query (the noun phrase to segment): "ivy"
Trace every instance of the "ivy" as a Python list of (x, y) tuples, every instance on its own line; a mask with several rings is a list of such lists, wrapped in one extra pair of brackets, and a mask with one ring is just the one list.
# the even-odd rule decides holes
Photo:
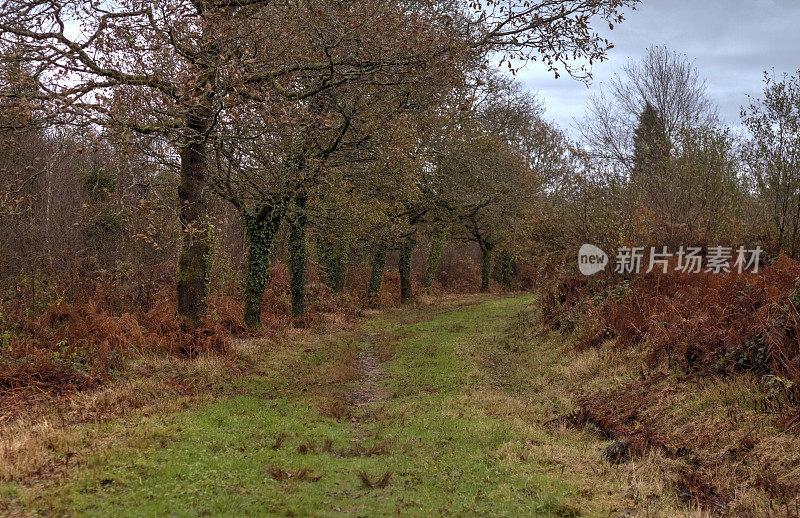
[(412, 238), (408, 238), (401, 245), (398, 267), (400, 272), (401, 284), (401, 302), (404, 303), (412, 302), (414, 297), (413, 292), (413, 288), (411, 282), (411, 260), (414, 249), (416, 245), (416, 241)]
[(346, 271), (350, 248), (350, 243), (348, 239), (340, 239), (336, 241), (322, 237), (317, 240), (317, 257), (321, 269), (324, 274), (324, 281), (331, 291), (340, 291), (343, 287)]
[(298, 196), (295, 201), (295, 205), (290, 222), (290, 228), (288, 241), (289, 253), (290, 288), (292, 299), (292, 315), (298, 317), (304, 315), (306, 303), (306, 272), (307, 268), (306, 247), (306, 227), (307, 219), (304, 211), (306, 200), (305, 196)]
[(369, 298), (375, 298), (381, 291), (386, 261), (386, 256), (388, 244), (385, 238), (381, 238), (376, 246), (372, 264), (371, 274), (367, 294)]
[(210, 284), (211, 276), (215, 259), (214, 236), (215, 234), (213, 225), (210, 221), (207, 226), (207, 232), (206, 237), (207, 247), (203, 256), (205, 295), (208, 296), (210, 291)]
[(490, 243), (486, 243), (481, 246), (482, 255), (481, 276), (481, 292), (489, 292), (489, 281), (492, 265), (492, 258), (494, 245)]
[(442, 252), (447, 242), (447, 234), (441, 231), (437, 231), (432, 234), (430, 248), (426, 265), (425, 275), (423, 281), (423, 285), (426, 287), (431, 287), (435, 279), (439, 264)]
[[(271, 256), (274, 245), (274, 240), (283, 217), (282, 211), (277, 207), (270, 210), (244, 211), (239, 215), (244, 228), (248, 247), (247, 260), (247, 272), (244, 289), (244, 317), (246, 325), (251, 328), (256, 329), (261, 328), (261, 311), (264, 291), (270, 280), (270, 266)], [(268, 214), (265, 218), (264, 214)]]

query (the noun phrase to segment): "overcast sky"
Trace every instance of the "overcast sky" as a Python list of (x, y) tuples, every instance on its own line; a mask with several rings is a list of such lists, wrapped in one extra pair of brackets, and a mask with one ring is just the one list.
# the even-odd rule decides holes
[(695, 63), (708, 85), (708, 95), (719, 105), (721, 118), (730, 125), (739, 125), (739, 107), (747, 102), (747, 94), (758, 96), (762, 90), (763, 71), (775, 69), (776, 74), (793, 73), (800, 67), (800, 0), (643, 0), (637, 11), (629, 11), (624, 23), (604, 33), (615, 45), (608, 60), (593, 67), (594, 79), (589, 87), (566, 76), (556, 79), (536, 65), (529, 65), (518, 74), (518, 78), (526, 88), (538, 93), (547, 108), (546, 116), (575, 137), (574, 120), (583, 116), (589, 98), (622, 67), (629, 58), (638, 59), (650, 44), (666, 45), (673, 50), (687, 54)]

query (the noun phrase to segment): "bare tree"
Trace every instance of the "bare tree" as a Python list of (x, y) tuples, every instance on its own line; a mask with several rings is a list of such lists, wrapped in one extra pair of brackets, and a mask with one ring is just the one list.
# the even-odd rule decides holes
[(601, 94), (592, 98), (586, 119), (579, 128), (585, 143), (596, 157), (608, 161), (618, 171), (628, 174), (633, 170), (634, 135), (642, 114), (649, 105), (653, 107), (664, 125), (668, 139), (673, 139), (684, 127), (711, 126), (718, 120), (716, 105), (706, 96), (706, 83), (700, 76), (698, 70), (686, 55), (674, 52), (663, 46), (651, 46), (641, 60), (628, 62), (621, 73), (615, 76)]

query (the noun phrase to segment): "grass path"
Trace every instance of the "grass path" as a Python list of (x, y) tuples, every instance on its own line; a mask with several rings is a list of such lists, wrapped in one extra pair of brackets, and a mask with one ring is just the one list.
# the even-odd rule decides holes
[(543, 388), (556, 377), (562, 352), (552, 343), (526, 334), (526, 309), (533, 299), (526, 297), (478, 298), (439, 307), (386, 311), (354, 331), (264, 348), (252, 374), (217, 389), (222, 395), (214, 402), (176, 413), (122, 419), (103, 425), (109, 439), (81, 459), (64, 477), (43, 486), (12, 489), (28, 511), (49, 515), (134, 516), (531, 516), (606, 516), (624, 511), (619, 480), (599, 459), (600, 443), (587, 432), (552, 430), (543, 424), (557, 409), (553, 400), (544, 398)]

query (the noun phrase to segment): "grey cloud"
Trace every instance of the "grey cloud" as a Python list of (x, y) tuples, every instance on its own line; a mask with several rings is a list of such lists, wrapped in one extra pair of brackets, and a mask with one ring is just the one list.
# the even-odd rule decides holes
[(663, 44), (692, 58), (707, 82), (709, 96), (719, 104), (721, 118), (730, 125), (739, 124), (739, 107), (747, 102), (747, 94), (760, 95), (764, 70), (774, 70), (778, 74), (796, 71), (800, 66), (797, 51), (800, 47), (800, 2), (794, 0), (644, 0), (639, 10), (629, 13), (625, 22), (605, 34), (615, 45), (607, 61), (594, 65), (594, 81), (588, 87), (565, 76), (557, 80), (540, 65), (533, 63), (524, 68), (518, 75), (520, 81), (528, 88), (539, 93), (547, 109), (547, 117), (568, 131), (574, 120), (583, 116), (589, 98), (600, 91), (602, 85), (619, 72), (627, 60), (639, 58), (650, 44)]

